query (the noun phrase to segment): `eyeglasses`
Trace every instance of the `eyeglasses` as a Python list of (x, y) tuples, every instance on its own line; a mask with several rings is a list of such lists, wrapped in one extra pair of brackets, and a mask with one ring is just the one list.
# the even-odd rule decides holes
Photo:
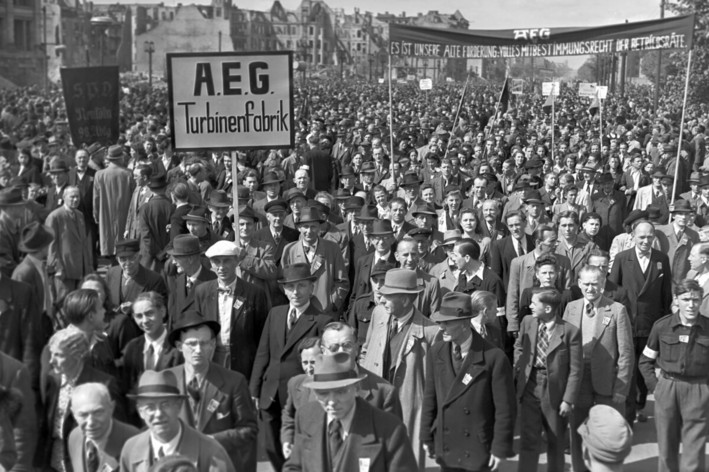
[(339, 343), (327, 345), (322, 344), (321, 347), (325, 349), (330, 352), (337, 352), (341, 351), (345, 352), (349, 352), (353, 350), (356, 344), (352, 342), (345, 342), (343, 343)]

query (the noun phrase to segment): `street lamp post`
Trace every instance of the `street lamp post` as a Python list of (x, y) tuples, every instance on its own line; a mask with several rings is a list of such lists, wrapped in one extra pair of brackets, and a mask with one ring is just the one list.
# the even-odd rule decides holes
[(114, 20), (110, 17), (106, 16), (92, 17), (89, 23), (93, 26), (98, 27), (100, 34), (99, 42), (100, 60), (100, 65), (103, 66), (104, 64), (104, 48), (105, 36), (107, 35), (110, 26), (115, 24)]
[(368, 58), (369, 68), (369, 80), (371, 83), (372, 79), (372, 68), (373, 58), (370, 54)]
[(148, 54), (149, 70), (149, 89), (152, 89), (152, 56), (155, 51), (154, 41), (146, 41), (144, 44), (144, 51)]

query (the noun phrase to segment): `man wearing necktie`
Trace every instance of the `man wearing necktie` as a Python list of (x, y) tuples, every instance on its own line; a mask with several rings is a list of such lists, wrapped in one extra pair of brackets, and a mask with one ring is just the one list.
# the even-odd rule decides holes
[(224, 449), (216, 439), (200, 432), (190, 426), (180, 418), (180, 413), (187, 395), (182, 394), (178, 386), (178, 382), (174, 372), (168, 370), (160, 372), (147, 371), (141, 376), (135, 393), (127, 396), (135, 400), (137, 409), (148, 429), (129, 439), (125, 444), (120, 455), (120, 471), (125, 472), (135, 472), (148, 470), (163, 456), (179, 455), (187, 456), (194, 465), (198, 472), (209, 472), (213, 470), (235, 472), (234, 465)]
[(300, 341), (308, 337), (320, 336), (324, 328), (333, 319), (318, 308), (317, 300), (313, 297), (316, 277), (311, 274), (310, 265), (305, 263), (297, 263), (285, 267), (282, 272), (282, 278), (278, 280), (290, 303), (272, 308), (261, 336), (250, 382), (251, 395), (259, 410), (260, 428), (264, 433), (265, 442), (264, 446), (270, 462), (277, 471), (281, 470), (285, 461), (280, 443), (281, 413), (288, 396), (288, 380), (303, 372), (297, 347)]
[(554, 287), (532, 288), (531, 315), (523, 318), (515, 347), (515, 375), (517, 379), (517, 397), (521, 407), (521, 439), (519, 471), (536, 470), (538, 465), (540, 444), (543, 430), (547, 439), (547, 470), (564, 472), (564, 445), (568, 418), (578, 395), (583, 367), (580, 332), (576, 327), (561, 319), (559, 309), (562, 299), (560, 294)]
[(134, 426), (112, 419), (115, 405), (106, 386), (101, 383), (85, 383), (74, 388), (71, 395), (71, 410), (78, 425), (70, 434), (67, 447), (71, 462), (73, 472), (92, 472), (117, 471), (119, 466), (118, 462), (121, 451), (125, 442), (130, 438), (138, 434), (139, 430)]
[(578, 285), (585, 298), (573, 301), (567, 305), (563, 318), (567, 322), (580, 330), (583, 359), (583, 363), (580, 392), (576, 400), (571, 416), (571, 447), (573, 470), (584, 470), (581, 443), (581, 439), (577, 430), (586, 418), (591, 407), (595, 404), (609, 405), (624, 415), (626, 398), (631, 390), (634, 365), (632, 324), (624, 306), (604, 296), (605, 274), (598, 267), (586, 265), (578, 273)]
[(256, 412), (250, 397), (246, 378), (240, 373), (226, 369), (211, 361), (220, 327), (217, 322), (206, 320), (194, 311), (188, 309), (169, 335), (168, 342), (183, 354), (184, 364), (168, 369), (175, 374), (180, 392), (186, 393), (187, 398), (180, 410), (180, 418), (183, 422), (201, 433), (211, 436), (227, 451), (235, 468), (240, 471), (255, 472), (257, 460), (256, 445), (257, 430)]
[(420, 438), (429, 457), (436, 459), (444, 472), (497, 470), (504, 459), (513, 456), (513, 435), (516, 416), (516, 407), (511, 367), (503, 351), (486, 341), (471, 327), (470, 320), (474, 315), (470, 296), (459, 292), (449, 292), (443, 298), (440, 310), (431, 316), (431, 320), (438, 323), (443, 341), (433, 345), (426, 355), (426, 381), (423, 403)]
[(297, 410), (295, 424), (296, 435), (292, 454), (283, 470), (289, 472), (348, 472), (360, 470), (375, 472), (402, 471), (414, 471), (419, 470), (404, 425), (396, 416), (373, 407), (357, 394), (359, 384), (365, 376), (355, 373), (350, 355), (344, 352), (324, 354), (317, 357), (312, 380), (306, 382), (302, 385), (314, 391), (317, 402), (310, 402)]

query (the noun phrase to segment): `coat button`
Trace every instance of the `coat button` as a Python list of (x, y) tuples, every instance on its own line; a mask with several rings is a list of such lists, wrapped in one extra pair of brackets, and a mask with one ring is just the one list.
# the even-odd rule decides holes
[(464, 413), (467, 415), (471, 414), (470, 413), (470, 410), (468, 409), (464, 409)]
[(465, 437), (469, 437), (470, 435), (471, 434), (467, 431), (465, 431), (464, 434)]

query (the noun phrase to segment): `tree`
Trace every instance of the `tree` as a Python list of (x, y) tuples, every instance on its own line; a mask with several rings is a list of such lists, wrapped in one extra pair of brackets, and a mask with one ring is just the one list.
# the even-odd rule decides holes
[(593, 55), (588, 58), (581, 67), (577, 70), (577, 79), (586, 82), (596, 82), (597, 78), (597, 56)]

